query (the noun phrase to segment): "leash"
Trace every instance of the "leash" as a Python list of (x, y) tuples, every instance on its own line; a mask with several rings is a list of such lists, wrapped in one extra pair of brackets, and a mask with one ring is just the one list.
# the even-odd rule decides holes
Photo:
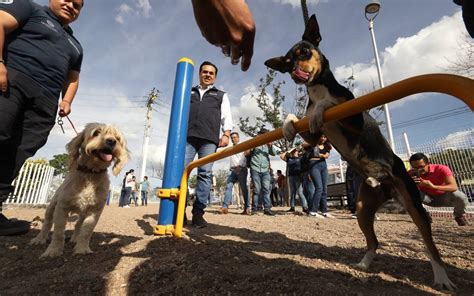
[[(58, 116), (57, 121), (57, 122), (61, 129), (63, 133), (64, 135), (65, 133), (65, 131), (63, 126), (64, 124), (64, 122), (61, 116)], [(76, 134), (77, 136), (78, 134), (78, 133), (73, 123), (69, 117), (67, 115), (66, 117), (73, 129)]]

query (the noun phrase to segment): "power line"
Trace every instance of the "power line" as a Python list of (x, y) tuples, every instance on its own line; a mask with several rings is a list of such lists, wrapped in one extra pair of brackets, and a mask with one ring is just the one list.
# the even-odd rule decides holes
[(463, 106), (463, 107), (456, 108), (445, 111), (432, 114), (417, 118), (401, 122), (394, 125), (393, 124), (393, 128), (400, 128), (413, 125), (429, 122), (445, 118), (463, 114), (470, 112), (469, 108), (467, 106)]

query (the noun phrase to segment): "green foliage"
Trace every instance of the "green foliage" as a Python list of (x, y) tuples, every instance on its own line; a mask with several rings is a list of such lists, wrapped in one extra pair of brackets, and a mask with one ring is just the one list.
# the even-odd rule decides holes
[(216, 179), (216, 190), (221, 193), (224, 193), (225, 191), (226, 183), (228, 174), (228, 170), (223, 169), (219, 169), (218, 171), (214, 173), (214, 175)]
[(188, 178), (188, 186), (191, 188), (196, 188), (197, 186), (197, 175), (193, 175)]
[[(286, 117), (290, 112), (294, 114), (300, 119), (304, 116), (307, 100), (306, 90), (301, 86), (297, 86), (294, 97), (292, 110), (289, 112), (285, 111), (283, 107), (286, 97), (282, 92), (282, 87), (285, 83), (285, 80), (276, 81), (277, 72), (269, 68), (265, 78), (260, 78), (256, 94), (252, 94), (251, 98), (257, 102), (258, 107), (262, 112), (262, 116), (257, 116), (255, 119), (255, 124), (251, 124), (249, 117), (244, 118), (240, 117), (238, 125), (241, 131), (245, 134), (251, 137), (255, 137), (258, 131), (263, 127), (270, 129), (274, 129), (281, 128)], [(284, 139), (274, 142), (274, 145), (283, 151), (288, 150), (292, 143), (290, 143)]]
[(53, 159), (49, 160), (49, 164), (53, 167), (55, 168), (54, 174), (55, 176), (61, 174), (67, 174), (69, 170), (68, 165), (68, 156), (67, 152), (62, 154), (58, 154), (53, 156)]

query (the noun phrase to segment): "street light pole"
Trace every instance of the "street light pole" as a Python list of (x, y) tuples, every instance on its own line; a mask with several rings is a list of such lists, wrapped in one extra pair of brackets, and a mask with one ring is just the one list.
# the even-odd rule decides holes
[[(380, 88), (384, 88), (384, 84), (381, 69), (378, 53), (375, 37), (374, 30), (374, 20), (378, 13), (380, 9), (380, 5), (379, 1), (373, 1), (365, 7), (365, 16), (369, 23), (369, 31), (371, 32), (371, 36), (376, 64), (379, 81)], [(384, 104), (383, 109), (384, 107), (385, 121), (386, 119), (387, 132), (391, 148), (395, 153), (395, 146), (392, 129), (391, 119), (388, 104)]]

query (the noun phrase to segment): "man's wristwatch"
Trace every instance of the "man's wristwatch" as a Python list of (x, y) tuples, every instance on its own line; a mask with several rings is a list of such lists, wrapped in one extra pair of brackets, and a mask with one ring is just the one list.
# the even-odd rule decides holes
[(0, 58), (0, 63), (3, 64), (5, 64), (5, 60), (1, 59)]

